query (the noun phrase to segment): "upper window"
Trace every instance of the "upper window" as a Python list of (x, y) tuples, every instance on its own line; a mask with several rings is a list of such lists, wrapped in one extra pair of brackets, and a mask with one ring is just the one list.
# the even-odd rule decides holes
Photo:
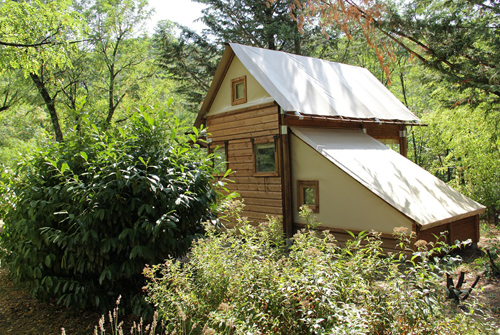
[(308, 206), (315, 213), (319, 213), (319, 185), (317, 180), (308, 180), (310, 181), (298, 180), (297, 183), (297, 192), (298, 208), (304, 205)]
[(231, 80), (231, 104), (234, 105), (242, 104), (247, 102), (246, 76), (242, 76)]

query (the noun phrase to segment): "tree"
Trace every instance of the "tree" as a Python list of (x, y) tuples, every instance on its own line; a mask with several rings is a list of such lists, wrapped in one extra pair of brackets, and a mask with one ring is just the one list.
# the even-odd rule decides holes
[[(6, 1), (0, 5), (3, 12), (13, 11), (14, 15), (7, 15), (9, 20), (2, 18), (7, 27), (0, 33), (0, 48), (6, 52), (7, 67), (3, 68), (4, 72), (12, 68), (21, 67), (24, 74), (33, 82), (39, 97), (50, 116), (56, 141), (63, 141), (66, 126), (78, 125), (80, 118), (79, 114), (87, 101), (92, 98), (91, 112), (102, 111), (100, 97), (107, 96), (105, 116), (100, 120), (96, 114), (95, 121), (108, 128), (117, 109), (126, 96), (138, 88), (138, 83), (157, 69), (150, 63), (144, 63), (150, 58), (149, 39), (138, 35), (149, 13), (145, 8), (147, 1), (115, 1), (111, 0), (71, 2), (67, 0), (58, 0), (46, 4), (40, 1), (26, 2)], [(10, 86), (4, 85), (10, 90), (4, 92), (4, 109), (13, 104), (15, 95)], [(84, 35), (80, 29), (85, 21), (89, 23)], [(27, 22), (25, 26), (19, 24), (15, 26), (16, 21)], [(21, 29), (22, 33), (16, 35), (16, 29)], [(79, 18), (78, 24), (70, 19)], [(61, 16), (53, 15), (57, 11), (61, 12)], [(22, 58), (24, 54), (28, 55), (27, 59)]]
[[(363, 30), (366, 41), (376, 52), (383, 67), (388, 68), (385, 60), (391, 53), (386, 41), (382, 40), (381, 35), (387, 38), (421, 61), (423, 65), (438, 72), (459, 88), (476, 88), (497, 100), (500, 95), (500, 74), (497, 66), (500, 61), (500, 7), (497, 1), (468, 0), (448, 1), (444, 0), (404, 2), (387, 1), (383, 3), (373, 0), (358, 2), (351, 0), (334, 0), (325, 2), (320, 0), (310, 0), (291, 5), (290, 11), (300, 11), (297, 21), (301, 29), (308, 21), (314, 24), (318, 23), (325, 27), (335, 24), (339, 25), (348, 37), (350, 28), (357, 26)], [(319, 16), (319, 21), (311, 19)]]
[(208, 28), (209, 34), (214, 37), (217, 43), (221, 45), (228, 42), (239, 43), (274, 50), (279, 50), (292, 52), (298, 54), (303, 53), (302, 46), (307, 37), (301, 35), (296, 25), (287, 12), (290, 1), (286, 0), (278, 0), (271, 4), (267, 4), (259, 0), (195, 0), (209, 6), (202, 10), (203, 15), (200, 19)]
[[(31, 72), (38, 73), (41, 62), (50, 62), (56, 67), (64, 66), (68, 60), (65, 50), (71, 45), (78, 41), (80, 28), (79, 15), (70, 8), (71, 0), (54, 0), (46, 3), (40, 0), (26, 1), (19, 1), (5, 0), (0, 3), (0, 60), (0, 73), (7, 68), (22, 68), (26, 76)], [(72, 38), (67, 38), (69, 33)]]
[(97, 65), (94, 71), (94, 76), (101, 79), (97, 85), (107, 96), (107, 114), (104, 123), (106, 127), (110, 125), (116, 110), (125, 97), (133, 88), (136, 83), (154, 72), (154, 65), (150, 62), (138, 72), (138, 65), (147, 62), (149, 58), (149, 44), (146, 38), (137, 36), (151, 14), (147, 9), (147, 0), (136, 1), (132, 0), (121, 1), (117, 0), (103, 0), (95, 3), (91, 8), (89, 14), (91, 30), (91, 40), (94, 48)]
[[(57, 71), (69, 65), (70, 61), (68, 54), (78, 41), (81, 26), (78, 19), (79, 15), (70, 8), (71, 1), (65, 0), (57, 0), (46, 3), (40, 0), (28, 1), (12, 1), (8, 0), (0, 3), (0, 44), (1, 58), (0, 73), (14, 69), (22, 69), (24, 76), (30, 77), (43, 100), (52, 121), (55, 135), (57, 141), (63, 141), (63, 136), (58, 115), (56, 111), (55, 100), (57, 93), (50, 93), (46, 84), (46, 79), (52, 77), (53, 71)], [(8, 99), (8, 92), (4, 96)]]
[(20, 72), (20, 70), (10, 69), (4, 69), (3, 73), (0, 73), (0, 112), (6, 111), (21, 100), (23, 95), (21, 89), (24, 85), (23, 75)]
[(170, 23), (161, 23), (157, 28), (155, 35), (155, 42), (158, 52), (158, 62), (164, 69), (180, 82), (178, 92), (186, 95), (193, 111), (197, 111), (201, 102), (207, 91), (221, 56), (224, 44), (230, 42), (310, 56), (321, 54), (325, 57), (325, 51), (334, 49), (337, 42), (335, 30), (325, 30), (322, 34), (319, 28), (304, 29), (304, 34), (300, 33), (294, 21), (287, 11), (291, 0), (279, 0), (272, 4), (268, 4), (260, 0), (195, 0), (208, 6), (203, 11), (201, 19), (208, 28), (200, 34), (183, 27), (179, 37), (174, 37), (174, 30), (175, 26)]
[(179, 83), (175, 92), (185, 97), (187, 103), (187, 107), (192, 113), (196, 111), (209, 88), (211, 80), (219, 62), (222, 52), (222, 47), (214, 43), (212, 43), (206, 38), (187, 28), (183, 27), (179, 38), (174, 37), (175, 24), (167, 21), (162, 21), (156, 28), (154, 37), (154, 41), (157, 63), (164, 71), (173, 77)]

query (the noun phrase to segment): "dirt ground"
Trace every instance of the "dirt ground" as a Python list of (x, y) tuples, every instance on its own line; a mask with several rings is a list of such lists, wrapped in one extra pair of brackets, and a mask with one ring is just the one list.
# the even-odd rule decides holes
[(0, 267), (0, 335), (17, 334), (21, 335), (24, 334), (30, 335), (43, 334), (61, 334), (61, 328), (64, 327), (67, 334), (93, 334), (94, 325), (97, 325), (100, 315), (98, 312), (81, 312), (64, 308), (53, 304), (41, 303), (34, 299), (20, 287), (14, 284), (10, 278), (6, 269)]

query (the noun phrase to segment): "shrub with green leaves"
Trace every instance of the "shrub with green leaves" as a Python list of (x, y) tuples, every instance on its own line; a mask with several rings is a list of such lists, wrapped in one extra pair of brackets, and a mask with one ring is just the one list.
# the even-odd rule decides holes
[[(445, 297), (444, 275), (457, 259), (436, 257), (446, 246), (440, 243), (428, 244), (424, 241), (416, 242), (417, 252), (409, 255), (411, 236), (400, 228), (396, 233), (401, 242), (402, 252), (383, 257), (379, 234), (363, 232), (356, 236), (344, 247), (340, 247), (332, 234), (327, 231), (317, 231), (310, 212), (305, 209), (302, 214), (310, 220), (308, 229), (299, 231), (294, 237), (291, 245), (285, 245), (279, 220), (273, 218), (256, 228), (233, 213), (227, 217), (234, 218), (235, 228), (223, 231), (207, 225), (207, 237), (196, 242), (189, 255), (189, 261), (182, 263), (174, 259), (167, 260), (165, 264), (146, 268), (145, 272), (149, 280), (147, 291), (149, 299), (156, 307), (160, 317), (168, 327), (167, 333), (186, 334), (446, 334), (484, 334), (492, 329), (487, 322), (476, 321), (469, 305), (464, 305), (465, 312)], [(227, 206), (236, 210), (241, 206)]]
[(144, 284), (143, 269), (146, 264), (156, 264), (169, 256), (176, 257), (184, 254), (191, 244), (204, 231), (201, 222), (211, 217), (211, 208), (217, 199), (212, 184), (212, 169), (209, 156), (196, 143), (199, 130), (185, 128), (174, 116), (153, 110), (148, 112), (143, 109), (131, 117), (123, 127), (104, 132), (94, 125), (81, 125), (61, 143), (50, 143), (34, 152), (23, 161), (10, 187), (15, 196), (13, 206), (5, 216), (4, 247), (11, 253), (7, 260), (11, 273), (17, 281), (28, 282), (35, 297), (55, 299), (67, 306), (110, 308), (120, 293), (128, 305), (133, 305), (137, 314), (144, 305), (140, 294)]

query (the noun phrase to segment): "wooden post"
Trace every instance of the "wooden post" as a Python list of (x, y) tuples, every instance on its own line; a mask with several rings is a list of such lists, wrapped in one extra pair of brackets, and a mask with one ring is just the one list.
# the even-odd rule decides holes
[(293, 215), (292, 192), (291, 163), (290, 140), (290, 136), (287, 126), (282, 126), (280, 127), (282, 150), (281, 150), (282, 188), (283, 216), (283, 226), (284, 232), (287, 238), (292, 237), (293, 233)]
[(405, 157), (407, 157), (407, 154), (408, 146), (406, 134), (407, 134), (406, 126), (405, 125), (401, 125), (403, 126), (400, 126), (399, 136), (400, 150), (400, 154), (404, 156)]
[(475, 232), (476, 238), (474, 242), (477, 243), (478, 243), (480, 239), (480, 235), (479, 218), (479, 214), (476, 214), (475, 217)]

